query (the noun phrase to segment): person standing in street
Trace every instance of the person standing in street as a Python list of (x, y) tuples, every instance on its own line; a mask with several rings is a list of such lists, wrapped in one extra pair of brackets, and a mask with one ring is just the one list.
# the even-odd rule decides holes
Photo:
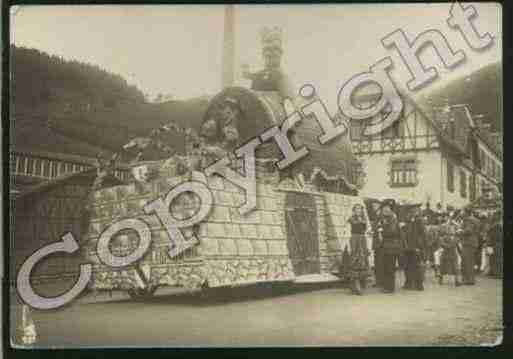
[(475, 268), (477, 273), (481, 273), (482, 263), (482, 255), (484, 251), (487, 237), (486, 233), (487, 233), (489, 225), (489, 221), (486, 215), (482, 213), (478, 218), (480, 225), (478, 240), (478, 246), (475, 253)]
[(381, 204), (378, 200), (372, 203), (371, 219), (371, 223), (373, 232), (372, 245), (372, 249), (374, 253), (374, 264), (375, 286), (378, 287), (383, 287), (383, 260), (382, 239), (381, 235), (378, 231), (379, 224), (381, 220), (382, 215), (380, 210)]
[(473, 214), (472, 210), (468, 206), (465, 210), (465, 215), (463, 221), (461, 234), (462, 254), (462, 268), (463, 284), (468, 285), (475, 285), (475, 270), (474, 266), (475, 260), (475, 252), (478, 246), (478, 239), (480, 228), (479, 222)]
[(410, 216), (403, 229), (405, 233), (406, 247), (404, 252), (405, 262), (405, 271), (406, 281), (403, 288), (405, 289), (424, 290), (423, 282), (424, 280), (424, 266), (426, 250), (426, 228), (425, 223), (421, 215), (419, 207), (414, 207)]
[(430, 202), (427, 202), (423, 211), (422, 210), (422, 215), (425, 219), (428, 225), (434, 224), (435, 218), (435, 212), (431, 209)]
[(351, 218), (347, 221), (351, 224), (350, 255), (350, 268), (349, 275), (351, 283), (351, 287), (354, 294), (361, 295), (362, 293), (362, 289), (365, 289), (370, 272), (369, 267), (369, 252), (365, 235), (367, 228), (367, 224), (362, 205), (360, 204), (354, 204), (353, 211)]
[(440, 265), (439, 284), (442, 285), (445, 275), (449, 275), (454, 277), (454, 282), (455, 286), (460, 286), (461, 284), (458, 277), (459, 272), (458, 259), (459, 256), (458, 251), (458, 247), (457, 226), (453, 219), (446, 216), (445, 219), (445, 223), (441, 224), (439, 230), (439, 234), (441, 249)]
[(492, 221), (487, 233), (487, 245), (489, 249), (489, 272), (486, 274), (489, 276), (498, 278), (502, 278), (503, 274), (503, 233), (502, 212), (498, 211), (492, 216)]
[(382, 218), (378, 231), (380, 232), (383, 239), (383, 265), (384, 269), (383, 282), (383, 291), (386, 293), (393, 293), (395, 290), (395, 280), (396, 264), (403, 249), (402, 241), (400, 236), (398, 220), (396, 214), (392, 211), (393, 201), (387, 200), (382, 203)]
[(437, 203), (434, 217), (435, 217), (434, 222), (434, 224), (438, 225), (442, 224), (444, 215), (445, 215), (444, 211), (443, 211), (441, 203)]
[(426, 264), (429, 263), (431, 268), (434, 270), (436, 276), (438, 276), (438, 267), (435, 262), (435, 258), (434, 254), (438, 248), (437, 243), (437, 230), (438, 228), (435, 224), (435, 220), (434, 216), (435, 212), (430, 208), (430, 204), (431, 203), (427, 202), (424, 209), (421, 211), (423, 220), (425, 224), (426, 230), (426, 252), (425, 254)]

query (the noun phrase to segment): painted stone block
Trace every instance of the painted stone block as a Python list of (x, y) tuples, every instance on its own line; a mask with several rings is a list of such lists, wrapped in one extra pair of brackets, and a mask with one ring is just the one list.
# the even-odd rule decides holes
[(250, 240), (246, 239), (238, 239), (235, 241), (238, 249), (238, 253), (239, 255), (248, 256), (253, 255), (253, 249), (251, 245)]
[(267, 240), (268, 248), (268, 253), (271, 255), (286, 255), (287, 251), (286, 242), (284, 241), (273, 240), (269, 240), (268, 242)]
[(254, 255), (262, 256), (268, 254), (268, 250), (266, 241), (262, 240), (252, 240), (251, 243), (253, 250)]
[(231, 221), (229, 208), (224, 206), (213, 206), (208, 217), (208, 220), (214, 222), (229, 222)]
[(241, 225), (237, 224), (229, 223), (224, 223), (224, 227), (225, 235), (230, 238), (241, 238), (241, 231), (239, 226)]
[(216, 238), (212, 238), (206, 237), (207, 238), (202, 238), (200, 241), (199, 250), (202, 256), (203, 255), (217, 255), (219, 254), (219, 250), (217, 240)]
[(225, 229), (223, 224), (221, 223), (214, 223), (210, 222), (208, 223), (207, 224), (207, 235), (210, 237), (226, 237)]
[(237, 248), (233, 239), (229, 238), (219, 238), (218, 240), (219, 250), (219, 254), (222, 255), (236, 255), (237, 253)]
[(271, 226), (272, 236), (273, 239), (284, 239), (285, 237), (284, 231), (283, 230), (281, 226)]
[(241, 232), (241, 236), (244, 238), (253, 239), (258, 238), (258, 235), (256, 225), (252, 224), (241, 224), (240, 227)]
[(258, 234), (260, 239), (271, 239), (273, 235), (272, 234), (271, 229), (269, 226), (265, 225), (258, 225), (257, 228)]

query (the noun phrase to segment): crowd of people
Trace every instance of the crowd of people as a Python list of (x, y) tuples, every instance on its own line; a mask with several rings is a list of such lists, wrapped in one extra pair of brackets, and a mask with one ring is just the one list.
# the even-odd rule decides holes
[[(401, 216), (394, 200), (372, 201), (368, 209), (370, 227), (365, 219), (364, 206), (359, 204), (355, 205), (349, 221), (351, 227), (350, 258), (347, 270), (352, 290), (355, 294), (362, 294), (370, 277), (374, 274), (375, 282), (375, 286), (379, 287), (386, 293), (393, 293), (396, 289), (396, 271), (403, 270), (406, 277), (402, 289), (423, 291), (426, 269), (432, 269), (440, 285), (446, 284), (445, 279), (450, 277), (449, 284), (456, 286), (476, 284), (476, 274), (480, 273), (493, 277), (502, 278), (502, 256), (503, 240), (502, 213), (499, 208), (491, 214), (479, 213), (469, 206), (457, 211), (449, 205), (444, 212), (439, 203), (434, 211), (430, 208), (430, 204), (410, 206), (407, 212), (402, 211)], [(366, 237), (368, 231), (372, 232), (372, 248), (368, 248)], [(370, 250), (373, 251), (374, 273), (370, 264)]]

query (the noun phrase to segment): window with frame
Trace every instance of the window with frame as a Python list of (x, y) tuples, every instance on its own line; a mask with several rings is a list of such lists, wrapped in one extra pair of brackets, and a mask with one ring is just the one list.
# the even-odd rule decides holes
[(390, 184), (392, 187), (415, 186), (418, 184), (417, 175), (417, 163), (416, 159), (412, 158), (410, 159), (394, 159), (391, 161), (390, 180)]
[(447, 188), (449, 192), (454, 192), (454, 166), (448, 159), (447, 161)]
[(462, 170), (460, 170), (460, 194), (462, 198), (466, 198), (467, 196), (467, 178), (466, 173)]

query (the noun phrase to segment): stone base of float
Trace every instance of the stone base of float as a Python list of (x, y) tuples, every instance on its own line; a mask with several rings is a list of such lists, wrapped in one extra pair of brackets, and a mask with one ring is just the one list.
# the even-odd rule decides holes
[(294, 279), (293, 283), (303, 284), (304, 283), (317, 283), (336, 282), (340, 281), (340, 278), (332, 274), (324, 273), (322, 274), (313, 274), (303, 275), (299, 276)]

